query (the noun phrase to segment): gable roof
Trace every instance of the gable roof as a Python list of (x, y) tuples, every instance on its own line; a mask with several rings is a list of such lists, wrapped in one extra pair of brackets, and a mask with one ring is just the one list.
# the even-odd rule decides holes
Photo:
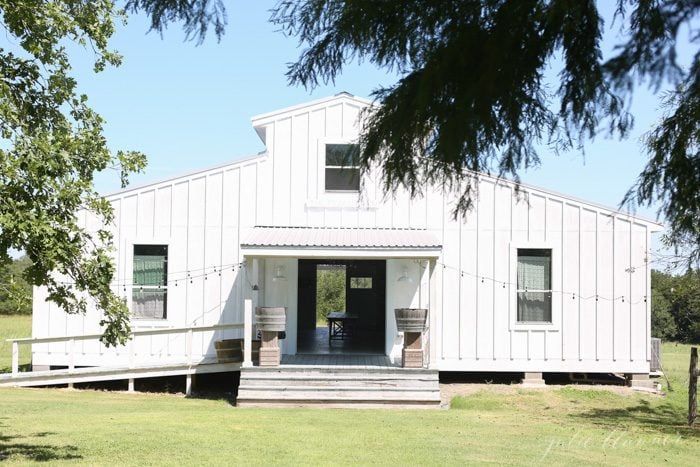
[(266, 143), (265, 130), (264, 125), (281, 118), (288, 114), (292, 115), (307, 111), (311, 108), (326, 106), (334, 102), (346, 102), (354, 104), (361, 107), (377, 104), (371, 100), (354, 95), (348, 92), (343, 91), (334, 95), (291, 106), (261, 114), (251, 117), (251, 121), (254, 128), (263, 143)]

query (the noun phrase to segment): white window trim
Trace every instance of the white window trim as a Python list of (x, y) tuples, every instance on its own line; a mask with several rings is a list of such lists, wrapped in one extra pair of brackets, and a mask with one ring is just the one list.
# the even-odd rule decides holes
[[(353, 140), (345, 138), (329, 138), (327, 137), (318, 139), (318, 179), (320, 183), (319, 189), (319, 193), (328, 196), (352, 198), (352, 199), (356, 200), (362, 187), (362, 180), (360, 180), (360, 190), (327, 190), (326, 187), (325, 178), (326, 168), (342, 168), (339, 166), (326, 166), (326, 144), (359, 144), (357, 140)], [(353, 166), (345, 168), (359, 168), (359, 166)]]
[[(162, 319), (142, 318), (135, 318), (132, 316), (133, 296), (133, 271), (134, 245), (164, 245), (168, 247), (168, 263), (170, 263), (171, 247), (171, 238), (155, 238), (151, 237), (143, 238), (138, 238), (130, 239), (125, 240), (124, 283), (131, 285), (127, 288), (126, 300), (129, 311), (130, 323), (135, 328), (171, 327), (172, 318), (170, 293), (166, 293), (166, 318)], [(167, 283), (163, 288), (167, 291)]]
[(510, 330), (536, 330), (559, 331), (561, 327), (561, 300), (557, 300), (557, 295), (553, 293), (551, 302), (552, 322), (518, 322), (517, 317), (517, 273), (518, 249), (544, 249), (551, 250), (551, 276), (550, 276), (552, 291), (557, 290), (561, 282), (561, 263), (560, 250), (558, 246), (551, 242), (511, 242), (509, 259), (510, 261), (510, 280), (511, 284), (510, 295)]

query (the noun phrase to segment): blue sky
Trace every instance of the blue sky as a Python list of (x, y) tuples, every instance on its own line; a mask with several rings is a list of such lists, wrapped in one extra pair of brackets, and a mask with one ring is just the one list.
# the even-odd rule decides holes
[[(169, 177), (195, 169), (227, 162), (262, 150), (263, 146), (250, 124), (250, 116), (345, 91), (367, 98), (375, 87), (393, 84), (397, 77), (367, 63), (348, 66), (334, 85), (321, 86), (310, 93), (302, 87), (289, 86), (285, 74), (287, 63), (294, 61), (300, 53), (295, 39), (286, 37), (267, 21), (273, 1), (227, 2), (229, 23), (220, 43), (211, 34), (202, 45), (184, 41), (184, 33), (176, 23), (162, 37), (156, 33), (148, 33), (148, 21), (143, 14), (131, 16), (127, 25), (118, 29), (111, 42), (112, 47), (124, 55), (123, 65), (96, 75), (91, 72), (88, 52), (78, 55), (76, 73), (82, 91), (89, 96), (91, 104), (106, 120), (106, 135), (112, 149), (134, 149), (148, 154), (149, 164), (146, 173), (132, 178), (132, 183), (143, 183)], [(642, 86), (634, 96), (632, 112), (636, 119), (635, 129), (627, 140), (619, 141), (600, 137), (585, 146), (585, 156), (578, 152), (556, 156), (542, 151), (542, 167), (523, 173), (522, 181), (609, 206), (617, 206), (645, 163), (639, 139), (660, 117), (657, 97)], [(98, 190), (106, 193), (118, 189), (118, 176), (111, 174), (97, 178)], [(610, 48), (617, 41), (615, 30), (606, 37), (605, 47)], [(654, 209), (640, 209), (638, 213), (652, 217), (656, 214)], [(690, 48), (682, 48), (680, 56), (691, 56)], [(602, 2), (606, 7), (613, 2)]]

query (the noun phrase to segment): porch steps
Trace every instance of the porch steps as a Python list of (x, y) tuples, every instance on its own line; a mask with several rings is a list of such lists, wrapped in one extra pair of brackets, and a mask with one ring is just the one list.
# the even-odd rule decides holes
[(241, 407), (308, 407), (312, 406), (349, 408), (384, 407), (413, 408), (438, 408), (440, 404), (440, 391), (437, 370), (417, 369), (405, 369), (396, 367), (350, 366), (301, 366), (284, 365), (276, 368), (242, 368), (237, 403)]

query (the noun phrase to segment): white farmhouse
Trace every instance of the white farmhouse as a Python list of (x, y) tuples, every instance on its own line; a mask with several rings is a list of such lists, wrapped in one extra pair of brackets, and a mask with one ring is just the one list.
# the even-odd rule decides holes
[[(455, 196), (430, 186), (415, 200), (402, 191), (384, 198), (377, 172), (360, 181), (351, 157), (358, 135), (360, 111), (372, 103), (344, 92), (335, 96), (256, 116), (251, 123), (267, 149), (253, 157), (144, 186), (131, 188), (108, 196), (114, 207), (117, 277), (114, 288), (130, 305), (134, 331), (150, 331), (128, 348), (108, 349), (92, 339), (33, 343), (34, 367), (128, 367), (175, 364), (186, 358), (190, 365), (215, 359), (214, 341), (245, 336), (243, 328), (215, 326), (244, 323), (256, 306), (287, 307), (286, 336), (280, 340), (283, 363), (303, 362), (303, 356), (323, 354), (377, 356), (390, 365), (401, 363), (403, 334), (396, 331), (395, 308), (427, 308), (429, 322), (423, 340), (426, 367), (433, 371), (534, 373), (536, 379), (541, 372), (648, 374), (650, 370), (650, 268), (648, 261), (651, 234), (663, 228), (658, 223), (539, 188), (523, 186), (518, 194), (511, 182), (484, 175), (478, 177), (479, 195), (475, 208), (463, 217), (453, 218)], [(94, 309), (84, 316), (67, 315), (46, 300), (43, 289), (34, 290), (33, 338), (99, 334), (100, 313)], [(331, 270), (345, 271), (346, 304), (340, 315), (351, 319), (333, 322), (352, 330), (352, 335), (317, 325), (316, 288), (318, 274)], [(200, 332), (167, 333), (168, 328), (214, 327)]]

